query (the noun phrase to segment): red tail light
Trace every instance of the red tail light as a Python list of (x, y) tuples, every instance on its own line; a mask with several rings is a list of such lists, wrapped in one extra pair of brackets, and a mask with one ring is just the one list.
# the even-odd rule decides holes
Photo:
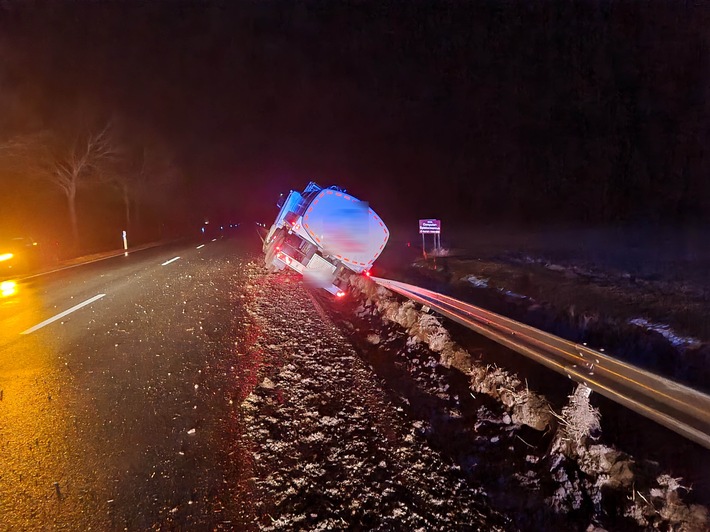
[(368, 270), (364, 272), (366, 276), (370, 277), (372, 275), (370, 270)]
[(345, 296), (345, 292), (341, 290), (340, 290), (336, 293), (336, 297), (341, 298)]

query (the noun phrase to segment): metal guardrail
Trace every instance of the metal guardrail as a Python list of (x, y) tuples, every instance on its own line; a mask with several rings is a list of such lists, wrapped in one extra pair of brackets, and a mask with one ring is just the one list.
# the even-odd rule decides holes
[(373, 281), (399, 294), (429, 307), (442, 315), (549, 368), (563, 374), (614, 401), (650, 419), (705, 447), (710, 449), (710, 396), (676, 382), (615, 359), (603, 353), (534, 328), (516, 321), (439, 293), (401, 282), (373, 277)]

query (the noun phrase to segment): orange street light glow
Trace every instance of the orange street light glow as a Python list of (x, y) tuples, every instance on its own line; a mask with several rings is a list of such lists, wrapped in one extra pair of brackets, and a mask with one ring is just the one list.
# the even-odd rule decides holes
[(5, 254), (0, 254), (0, 262), (6, 261), (11, 259), (14, 256), (13, 253), (3, 253)]
[(0, 283), (0, 297), (9, 297), (17, 292), (17, 286), (15, 281), (4, 281)]

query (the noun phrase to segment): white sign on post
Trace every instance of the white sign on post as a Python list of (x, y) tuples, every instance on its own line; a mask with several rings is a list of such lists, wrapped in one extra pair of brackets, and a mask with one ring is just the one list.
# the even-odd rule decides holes
[(441, 230), (441, 221), (437, 219), (419, 219), (419, 230), (420, 234), (440, 234)]
[(419, 232), (422, 236), (422, 247), (424, 258), (426, 258), (425, 235), (428, 234), (434, 234), (434, 239), (435, 249), (440, 249), (441, 220), (436, 219), (419, 219)]

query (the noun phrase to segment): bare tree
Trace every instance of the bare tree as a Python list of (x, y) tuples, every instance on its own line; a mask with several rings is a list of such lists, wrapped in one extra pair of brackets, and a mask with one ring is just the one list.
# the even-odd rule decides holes
[(59, 189), (66, 199), (73, 243), (76, 248), (79, 243), (79, 226), (76, 207), (76, 197), (78, 188), (93, 181), (99, 181), (103, 169), (119, 157), (119, 150), (111, 135), (111, 125), (107, 122), (102, 128), (84, 131), (63, 137), (55, 132), (46, 131), (33, 135), (15, 139), (5, 145), (6, 150), (25, 173), (31, 177), (45, 180)]
[(125, 157), (118, 160), (105, 175), (106, 180), (119, 190), (123, 204), (125, 221), (127, 231), (140, 223), (141, 208), (147, 204), (154, 204), (161, 198), (165, 196), (164, 190), (171, 185), (179, 181), (179, 170), (167, 148), (155, 142), (135, 146)]

